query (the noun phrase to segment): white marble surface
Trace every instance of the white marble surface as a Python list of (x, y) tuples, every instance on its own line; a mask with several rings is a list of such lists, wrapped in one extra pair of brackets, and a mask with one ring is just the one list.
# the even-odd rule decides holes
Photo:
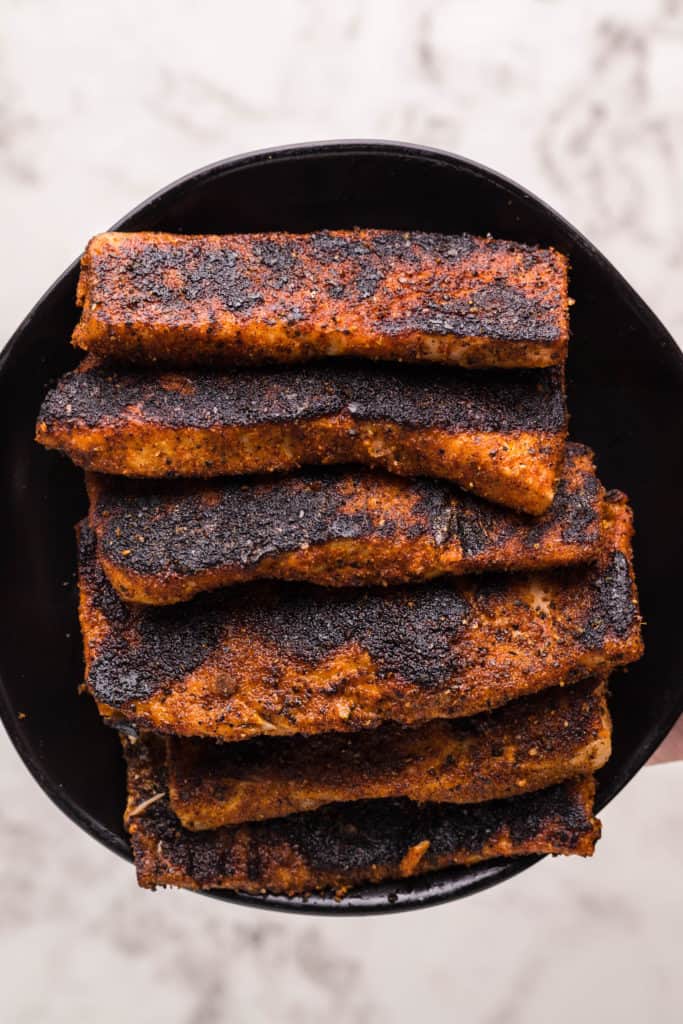
[[(602, 248), (678, 336), (683, 338), (683, 4), (674, 0), (393, 0), (207, 2), (0, 0), (0, 210), (3, 224), (1, 339), (7, 338), (25, 312), (90, 237), (158, 187), (200, 164), (259, 146), (331, 137), (390, 137), (441, 145), (496, 167), (548, 199)], [(71, 825), (42, 795), (3, 738), (0, 742), (0, 1012), (3, 1021), (25, 1024), (81, 1021), (192, 1024), (324, 1021), (382, 1024), (413, 1019), (518, 1024), (589, 1020), (673, 1024), (683, 1017), (680, 951), (683, 934), (682, 848), (683, 764), (647, 768), (604, 815), (605, 835), (593, 862), (551, 861), (499, 888), (459, 904), (387, 919), (327, 920), (247, 912), (185, 893), (146, 893), (136, 890), (131, 870)]]

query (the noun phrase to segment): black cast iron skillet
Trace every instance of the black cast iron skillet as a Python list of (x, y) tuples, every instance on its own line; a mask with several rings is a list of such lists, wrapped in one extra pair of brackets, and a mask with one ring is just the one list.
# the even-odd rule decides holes
[[(570, 256), (574, 298), (568, 379), (572, 435), (596, 449), (600, 476), (606, 485), (628, 491), (636, 511), (636, 562), (646, 629), (646, 655), (640, 663), (613, 680), (614, 755), (599, 777), (599, 808), (612, 799), (644, 763), (683, 710), (683, 648), (680, 637), (683, 501), (683, 356), (666, 330), (621, 276), (579, 232), (534, 196), (491, 170), (447, 153), (393, 142), (335, 142), (269, 150), (229, 159), (193, 173), (155, 195), (117, 223), (119, 229), (203, 233), (223, 233), (361, 226), (484, 234), (556, 247)], [(2, 490), (0, 549), (1, 610), (0, 621), (0, 709), (9, 735), (30, 771), (52, 800), (82, 828), (128, 860), (131, 854), (123, 828), (124, 772), (117, 736), (100, 723), (93, 701), (76, 693), (83, 672), (76, 609), (74, 524), (87, 510), (81, 472), (33, 442), (34, 423), (44, 390), (79, 358), (67, 342), (78, 315), (74, 300), (77, 270), (75, 263), (61, 276), (22, 323), (0, 358), (0, 483)], [(244, 905), (332, 913), (387, 911), (433, 904), (467, 895), (511, 877), (536, 861), (528, 858), (442, 872), (405, 884), (368, 886), (337, 901), (329, 897), (294, 898), (221, 894), (221, 898)]]

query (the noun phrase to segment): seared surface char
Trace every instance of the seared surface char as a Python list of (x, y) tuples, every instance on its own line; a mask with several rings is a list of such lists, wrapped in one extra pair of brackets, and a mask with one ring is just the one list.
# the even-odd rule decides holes
[(88, 474), (89, 521), (98, 539), (98, 555), (110, 581), (124, 599), (140, 603), (168, 604), (186, 600), (203, 591), (258, 578), (276, 578), (312, 582), (324, 586), (376, 585), (429, 579), (442, 575), (484, 571), (536, 569), (594, 559), (598, 552), (603, 491), (595, 475), (591, 452), (579, 445), (568, 445), (562, 475), (551, 508), (540, 518), (532, 518), (491, 505), (444, 482), (425, 479), (411, 480), (350, 468), (255, 480), (242, 478), (205, 482), (150, 482)]
[(496, 711), (464, 719), (436, 721), (411, 728), (387, 725), (353, 734), (330, 734), (314, 737), (259, 738), (241, 743), (220, 743), (202, 739), (167, 739), (167, 767), (171, 807), (185, 828), (198, 830), (280, 817), (336, 802), (403, 797), (419, 802), (474, 803), (519, 796), (601, 768), (611, 754), (611, 727), (603, 681), (590, 680), (570, 687), (558, 688), (514, 702)]
[(478, 713), (530, 693), (597, 674), (637, 659), (641, 653), (640, 622), (631, 565), (631, 515), (624, 497), (613, 491), (604, 502), (605, 545), (596, 565), (536, 573), (462, 578), (444, 583), (373, 590), (322, 590), (301, 585), (255, 585), (233, 588), (165, 609), (126, 606), (115, 593), (96, 560), (94, 535), (87, 525), (81, 527), (80, 556), (81, 621), (86, 651), (87, 683), (105, 717), (164, 732), (238, 740), (260, 735), (354, 731), (392, 721), (408, 724)]
[(309, 813), (292, 815), (270, 821), (199, 832), (183, 829), (168, 803), (164, 743), (159, 737), (148, 736), (133, 740), (122, 738), (128, 764), (128, 802), (126, 815), (140, 886), (172, 885), (195, 889), (225, 888), (253, 893), (270, 892), (292, 895), (320, 890), (344, 891), (360, 883), (404, 878), (458, 864), (471, 864), (496, 857), (546, 853), (591, 855), (600, 833), (600, 823), (593, 817), (594, 781), (588, 776), (514, 799), (472, 805), (434, 804), (417, 805), (405, 800), (360, 801), (349, 804), (337, 804)]
[(437, 362), (484, 367), (543, 367), (563, 361), (569, 333), (566, 258), (555, 251), (491, 238), (358, 229), (351, 231), (321, 231), (306, 235), (281, 233), (217, 236), (183, 236), (152, 232), (100, 234), (91, 240), (82, 261), (77, 300), (84, 310), (73, 337), (74, 344), (93, 353), (145, 364), (159, 361), (178, 366), (300, 362), (331, 355)]
[(78, 370), (64, 376), (47, 396), (39, 413), (36, 437), (44, 445), (62, 450), (87, 470), (138, 477), (213, 476), (293, 469), (308, 464), (359, 462), (402, 475), (425, 475), (449, 479), (491, 500), (534, 515), (544, 512), (551, 502), (562, 463), (567, 421), (561, 368), (478, 373), (444, 368), (333, 364), (224, 373), (191, 372), (127, 371), (88, 358)]

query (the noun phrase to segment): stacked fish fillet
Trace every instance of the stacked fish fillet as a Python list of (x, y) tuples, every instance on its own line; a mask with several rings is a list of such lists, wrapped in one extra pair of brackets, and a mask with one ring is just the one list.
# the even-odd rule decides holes
[(127, 823), (141, 884), (296, 894), (401, 878), (492, 858), (540, 853), (591, 855), (600, 830), (593, 812), (594, 773), (610, 756), (607, 675), (642, 655), (640, 623), (631, 556), (632, 517), (624, 494), (602, 489), (588, 448), (568, 442), (563, 373), (569, 334), (567, 260), (556, 251), (486, 238), (389, 231), (357, 230), (222, 236), (108, 233), (92, 239), (84, 256), (77, 297), (83, 313), (72, 340), (88, 354), (45, 398), (36, 437), (85, 468), (91, 513), (78, 529), (86, 684), (106, 722), (120, 728), (128, 766)]

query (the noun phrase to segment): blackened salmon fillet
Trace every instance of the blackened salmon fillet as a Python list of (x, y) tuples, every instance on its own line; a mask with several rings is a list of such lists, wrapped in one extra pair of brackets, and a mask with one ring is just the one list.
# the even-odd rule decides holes
[(490, 238), (409, 232), (358, 229), (295, 234), (273, 232), (264, 234), (187, 236), (153, 232), (100, 234), (91, 240), (82, 259), (77, 298), (83, 314), (73, 336), (74, 345), (93, 353), (139, 363), (163, 362), (177, 366), (300, 362), (324, 356), (346, 356), (446, 363), (480, 367), (542, 367), (563, 362), (569, 335), (567, 258), (554, 250)]
[(128, 799), (126, 817), (140, 887), (177, 886), (192, 889), (225, 889), (257, 894), (267, 892), (290, 895), (329, 890), (341, 895), (358, 884), (402, 879), (456, 865), (467, 865), (494, 858), (541, 854), (591, 855), (600, 834), (600, 824), (593, 814), (595, 782), (588, 776), (513, 799), (470, 805), (434, 804), (417, 805), (405, 800), (376, 800), (332, 805), (316, 811), (268, 821), (205, 831), (185, 830), (173, 813), (168, 800), (164, 743), (150, 734), (134, 740), (122, 738), (128, 766)]
[(435, 721), (413, 728), (387, 725), (350, 735), (335, 733), (312, 737), (259, 738), (241, 743), (221, 743), (208, 740), (170, 737), (167, 741), (168, 790), (172, 809), (185, 828), (203, 830), (313, 810), (330, 803), (382, 798), (406, 798), (418, 802), (476, 803), (511, 797), (541, 789), (573, 777), (592, 773), (604, 765), (611, 753), (611, 725), (604, 682), (595, 679), (521, 699), (494, 711), (468, 718)]
[(86, 523), (80, 529), (80, 615), (85, 647), (87, 686), (111, 724), (128, 722), (153, 731), (238, 741), (260, 735), (355, 731), (393, 721), (404, 724), (475, 714), (535, 692), (599, 674), (638, 659), (642, 650), (638, 605), (631, 563), (632, 518), (624, 496), (612, 491), (604, 501), (605, 542), (595, 565), (523, 574), (491, 574), (407, 587), (366, 590), (321, 589), (301, 584), (252, 584), (203, 595), (187, 603), (161, 608), (125, 605), (110, 585), (97, 559), (94, 534)]
[(65, 375), (47, 396), (39, 414), (36, 438), (40, 443), (67, 453), (75, 463), (91, 471), (139, 477), (210, 477), (295, 469), (305, 464), (362, 463), (401, 475), (446, 478), (492, 501), (532, 514), (542, 514), (552, 501), (564, 453), (567, 422), (562, 369), (475, 372), (448, 368), (334, 364), (225, 373), (126, 371), (87, 358), (78, 370)]
[(410, 480), (378, 472), (347, 469), (262, 479), (224, 478), (217, 481), (141, 481), (88, 473), (89, 522), (97, 537), (99, 559), (111, 583), (125, 600), (149, 604), (169, 604), (189, 599), (200, 592), (264, 577), (311, 582), (323, 586), (352, 586), (400, 583), (481, 571), (541, 569), (595, 559), (599, 549), (603, 491), (595, 474), (592, 453), (581, 445), (568, 444), (563, 471), (552, 505), (544, 515), (535, 519), (488, 503), (444, 482), (426, 479)]

